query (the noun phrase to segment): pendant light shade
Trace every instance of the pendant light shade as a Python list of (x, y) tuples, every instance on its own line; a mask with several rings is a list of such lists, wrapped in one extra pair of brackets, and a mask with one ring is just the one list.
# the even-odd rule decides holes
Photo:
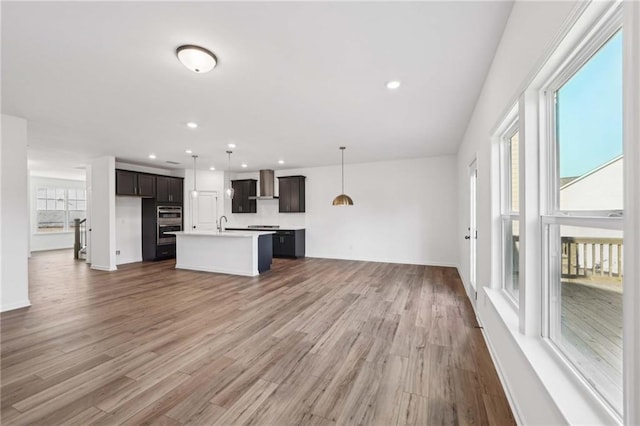
[[(228, 199), (233, 199), (234, 194), (234, 190), (231, 183), (231, 178), (229, 174), (228, 184), (228, 188), (224, 191)], [(227, 172), (230, 173), (230, 157), (232, 153), (230, 150), (225, 152), (228, 154), (228, 165)]]
[(194, 186), (192, 192), (191, 190), (191, 194), (192, 198), (197, 198), (198, 196), (197, 186), (196, 181), (197, 176), (196, 165), (196, 160), (198, 156), (196, 155), (192, 155), (193, 160), (194, 162), (194, 166), (193, 170), (194, 174)]
[(344, 153), (345, 147), (340, 147), (342, 154), (342, 189), (342, 193), (334, 198), (332, 205), (337, 206), (350, 206), (354, 204), (350, 196), (346, 195), (344, 192)]
[(205, 73), (213, 69), (217, 63), (217, 58), (213, 53), (203, 47), (192, 45), (184, 45), (177, 48), (176, 53), (178, 58), (183, 65), (190, 70), (197, 73)]

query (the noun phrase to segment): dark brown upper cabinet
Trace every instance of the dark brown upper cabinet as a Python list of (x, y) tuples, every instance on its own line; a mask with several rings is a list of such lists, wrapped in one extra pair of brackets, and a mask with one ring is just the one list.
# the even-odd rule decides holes
[(253, 179), (244, 179), (242, 180), (235, 180), (231, 181), (234, 194), (232, 201), (232, 213), (257, 213), (257, 204), (255, 199), (250, 199), (248, 198), (257, 195), (257, 180)]
[(183, 179), (174, 177), (162, 176), (155, 176), (156, 180), (156, 202), (164, 202), (183, 203)]
[(296, 213), (305, 212), (305, 182), (306, 176), (284, 176), (278, 177), (279, 181), (279, 213)]
[(124, 195), (146, 197), (152, 198), (156, 195), (155, 186), (155, 176), (153, 175), (124, 170), (116, 170), (116, 195)]

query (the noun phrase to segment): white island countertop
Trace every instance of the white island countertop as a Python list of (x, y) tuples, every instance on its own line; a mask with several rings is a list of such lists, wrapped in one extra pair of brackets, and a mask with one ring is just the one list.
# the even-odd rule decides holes
[(193, 230), (170, 233), (176, 235), (176, 268), (247, 276), (256, 276), (260, 273), (270, 269), (272, 258), (272, 235), (275, 231), (227, 231), (219, 232), (215, 230)]
[(275, 234), (275, 231), (246, 231), (226, 230), (222, 232), (216, 231), (197, 231), (189, 231), (167, 232), (167, 234), (173, 234), (177, 236), (183, 235), (188, 236), (194, 236), (217, 237), (241, 237), (239, 238), (257, 237), (263, 235)]
[(254, 232), (265, 231), (290, 231), (303, 230), (307, 229), (303, 226), (291, 226), (281, 225), (277, 228), (269, 227), (264, 227), (254, 226), (250, 227), (246, 225), (238, 226), (230, 224), (226, 224), (226, 228), (230, 230), (246, 230)]

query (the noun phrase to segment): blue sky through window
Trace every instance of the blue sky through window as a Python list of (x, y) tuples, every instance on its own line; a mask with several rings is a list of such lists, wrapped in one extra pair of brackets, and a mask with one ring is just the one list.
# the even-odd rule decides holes
[(560, 171), (560, 177), (569, 177), (580, 176), (622, 154), (623, 150), (622, 127), (622, 31), (619, 31), (558, 91), (557, 104), (557, 117)]

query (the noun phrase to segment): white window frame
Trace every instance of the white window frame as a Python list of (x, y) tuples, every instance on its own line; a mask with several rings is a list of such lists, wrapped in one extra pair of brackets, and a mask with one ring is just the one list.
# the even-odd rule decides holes
[(552, 309), (553, 295), (558, 291), (556, 281), (560, 273), (558, 261), (549, 260), (551, 255), (560, 249), (556, 246), (559, 235), (551, 235), (552, 225), (560, 225), (597, 228), (624, 231), (623, 211), (617, 210), (589, 211), (579, 211), (561, 210), (559, 204), (559, 171), (556, 132), (556, 92), (576, 74), (622, 27), (622, 9), (617, 7), (591, 29), (582, 43), (568, 55), (542, 89), (542, 96), (545, 119), (540, 133), (543, 158), (540, 177), (541, 199), (541, 232), (543, 296), (542, 313), (542, 335), (553, 349), (569, 367), (609, 410), (613, 414), (621, 421), (622, 413), (612, 406), (593, 384), (589, 382), (568, 354), (552, 338), (555, 331), (551, 328), (558, 322)]
[[(87, 191), (83, 188), (74, 188), (52, 185), (37, 185), (35, 192), (35, 225), (33, 233), (37, 235), (48, 235), (74, 232), (73, 228), (70, 224), (70, 211), (84, 211), (86, 217), (87, 205)], [(64, 209), (58, 210), (38, 209), (37, 204), (41, 198), (38, 195), (38, 191), (42, 189), (47, 190), (51, 189), (64, 191)], [(38, 213), (42, 211), (59, 211), (64, 212), (63, 230), (59, 231), (48, 232), (39, 230)], [(85, 195), (84, 201), (85, 203), (85, 210), (69, 210), (69, 193), (70, 189), (76, 191), (80, 190), (84, 191)], [(73, 199), (77, 201), (79, 199), (75, 198)]]
[[(519, 298), (508, 289), (508, 280), (512, 279), (512, 274), (508, 274), (509, 269), (513, 268), (513, 260), (511, 250), (506, 241), (506, 230), (508, 225), (513, 226), (513, 221), (516, 220), (520, 223), (520, 206), (517, 212), (512, 210), (512, 167), (511, 146), (510, 141), (513, 136), (520, 131), (517, 106), (511, 114), (516, 116), (507, 121), (506, 129), (500, 137), (500, 215), (501, 277), (501, 287), (510, 302), (518, 309), (519, 303)], [(521, 281), (519, 279), (518, 288), (520, 288)], [(519, 163), (517, 168), (520, 170)]]

